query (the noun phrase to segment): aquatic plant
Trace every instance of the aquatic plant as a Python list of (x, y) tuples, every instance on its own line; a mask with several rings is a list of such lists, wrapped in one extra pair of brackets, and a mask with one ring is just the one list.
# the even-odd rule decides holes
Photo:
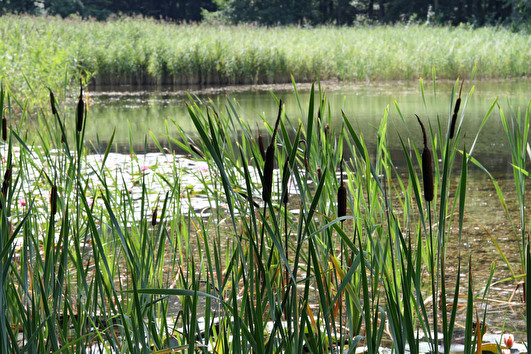
[(437, 27), (410, 25), (351, 27), (319, 27), (313, 28), (283, 27), (269, 28), (245, 25), (239, 26), (180, 25), (151, 19), (123, 18), (102, 22), (44, 17), (5, 15), (0, 18), (0, 31), (3, 35), (0, 79), (4, 80), (9, 90), (21, 99), (27, 97), (33, 98), (35, 93), (44, 103), (45, 87), (50, 87), (61, 97), (75, 97), (74, 91), (63, 92), (81, 76), (97, 85), (118, 84), (145, 85), (229, 84), (290, 82), (290, 75), (294, 75), (298, 82), (329, 79), (350, 80), (377, 80), (416, 79), (420, 76), (430, 77), (433, 67), (437, 68), (438, 78), (452, 79), (458, 76), (464, 77), (477, 67), (476, 78), (502, 78), (530, 76), (529, 70), (531, 39), (524, 33), (514, 33), (505, 28)]
[[(458, 326), (464, 328), (464, 352), (473, 353), (482, 343), (482, 329), (477, 311), (489, 296), (493, 282), (497, 270), (493, 264), (486, 282), (479, 287), (473, 278), (474, 257), (465, 238), (467, 186), (470, 163), (475, 163), (474, 146), (464, 147), (462, 125), (473, 90), (463, 100), (452, 139), (450, 133), (455, 108), (449, 104), (448, 120), (423, 116), (422, 137), (417, 126), (401, 136), (406, 173), (399, 172), (388, 147), (388, 121), (408, 125), (397, 104), (395, 118), (387, 107), (377, 129), (376, 148), (370, 151), (364, 136), (351, 124), (345, 111), (341, 127), (335, 132), (325, 91), (313, 85), (306, 106), (300, 105), (302, 120), (296, 121), (287, 114), (279, 97), (270, 98), (279, 106), (278, 116), (264, 119), (260, 135), (271, 138), (265, 160), (253, 126), (239, 117), (237, 105), (229, 101), (224, 109), (211, 105), (205, 109), (191, 98), (187, 109), (196, 131), (186, 131), (177, 125), (179, 136), (166, 136), (187, 155), (177, 157), (152, 136), (160, 151), (156, 159), (134, 151), (119, 158), (112, 153), (113, 134), (107, 147), (94, 146), (101, 154), (90, 155), (84, 139), (85, 128), (92, 123), (84, 106), (82, 130), (78, 130), (80, 111), (57, 106), (51, 115), (56, 97), (50, 93), (50, 109), (40, 112), (41, 133), (37, 141), (27, 142), (16, 126), (9, 129), (7, 142), (0, 147), (1, 167), (4, 176), (0, 198), (0, 338), (1, 352), (82, 352), (90, 350), (132, 352), (183, 350), (209, 352), (344, 352), (363, 346), (369, 353), (388, 346), (400, 352), (422, 353), (421, 344), (436, 350), (439, 344), (449, 353)], [(0, 106), (9, 112), (10, 93), (1, 92)], [(529, 244), (525, 242), (522, 270), (529, 269)], [(448, 282), (449, 267), (455, 267), (455, 282)], [(448, 257), (449, 246), (457, 248), (457, 257)], [(193, 200), (202, 197), (203, 205), (193, 208)], [(423, 155), (427, 148), (434, 157), (429, 162)], [(452, 104), (459, 86), (459, 79), (453, 87)], [(431, 178), (423, 176), (433, 161)], [(510, 284), (524, 276), (515, 272)], [(514, 170), (527, 176), (526, 166)], [(466, 272), (467, 282), (460, 282)]]

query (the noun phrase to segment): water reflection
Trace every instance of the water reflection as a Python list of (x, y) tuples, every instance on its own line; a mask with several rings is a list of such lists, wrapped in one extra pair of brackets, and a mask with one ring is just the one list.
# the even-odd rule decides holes
[[(265, 119), (272, 124), (278, 109), (271, 93), (282, 99), (285, 104), (287, 117), (293, 122), (306, 121), (310, 84), (298, 85), (301, 108), (291, 85), (244, 86), (202, 89), (193, 87), (180, 90), (173, 88), (149, 88), (133, 91), (132, 87), (96, 87), (91, 92), (93, 103), (89, 112), (90, 122), (87, 126), (87, 140), (96, 141), (98, 135), (100, 142), (105, 143), (116, 128), (115, 151), (129, 153), (131, 140), (135, 151), (142, 152), (146, 149), (151, 152), (156, 148), (149, 134), (155, 135), (165, 146), (169, 146), (167, 136), (177, 136), (174, 121), (190, 132), (195, 132), (186, 108), (188, 100), (187, 92), (202, 105), (212, 102), (216, 107), (224, 107), (229, 100), (235, 107), (240, 117), (253, 125)], [(355, 84), (326, 82), (321, 84), (322, 91), (326, 93), (329, 103), (324, 117), (330, 116), (332, 129), (338, 132), (342, 125), (341, 110), (345, 112), (351, 123), (361, 131), (369, 145), (376, 140), (376, 130), (388, 106), (389, 112), (389, 130), (388, 139), (391, 149), (401, 152), (400, 137), (420, 142), (421, 134), (414, 120), (414, 114), (418, 114), (435, 128), (439, 124), (445, 129), (452, 109), (451, 93), (454, 82), (437, 82), (435, 93), (432, 82), (424, 82), (424, 100), (418, 82), (402, 82)], [(462, 127), (464, 133), (463, 146), (471, 146), (483, 119), (496, 99), (507, 116), (514, 115), (518, 108), (524, 110), (531, 98), (531, 79), (501, 81), (481, 81), (476, 83), (471, 98), (467, 99), (472, 87), (472, 83), (464, 82), (462, 110), (466, 112)], [(502, 170), (507, 168), (506, 158), (508, 150), (505, 135), (501, 128), (499, 110), (496, 106), (479, 136), (475, 150), (475, 156), (490, 169)]]

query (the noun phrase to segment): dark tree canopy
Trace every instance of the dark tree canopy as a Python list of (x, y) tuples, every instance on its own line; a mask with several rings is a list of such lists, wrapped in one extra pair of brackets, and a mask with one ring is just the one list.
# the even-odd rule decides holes
[(529, 28), (531, 24), (531, 1), (527, 0), (355, 0), (350, 0), (0, 0), (0, 13), (9, 12), (68, 16), (72, 14), (104, 20), (112, 14), (134, 16), (139, 15), (177, 21), (202, 21), (205, 13), (208, 17), (234, 23), (256, 23), (266, 25), (288, 24), (309, 25), (329, 24), (342, 25), (350, 25), (358, 23), (391, 23), (413, 21), (455, 25), (466, 23), (480, 26), (485, 25), (510, 24), (517, 28), (521, 25)]

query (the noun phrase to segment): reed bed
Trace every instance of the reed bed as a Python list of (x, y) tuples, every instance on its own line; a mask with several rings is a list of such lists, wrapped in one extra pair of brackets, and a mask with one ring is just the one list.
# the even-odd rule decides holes
[(0, 32), (2, 36), (0, 64), (2, 68), (1, 77), (11, 90), (18, 93), (44, 92), (46, 86), (58, 91), (63, 89), (65, 81), (76, 75), (84, 75), (97, 85), (114, 84), (144, 85), (149, 84), (228, 84), (289, 82), (292, 74), (299, 82), (330, 79), (349, 80), (380, 80), (413, 79), (431, 76), (432, 68), (436, 67), (439, 78), (453, 79), (458, 76), (464, 77), (476, 67), (476, 76), (482, 78), (503, 78), (529, 76), (531, 39), (526, 33), (513, 33), (504, 28), (436, 27), (420, 25), (373, 26), (363, 27), (327, 27), (305, 28), (295, 27), (219, 26), (191, 24), (179, 25), (147, 19), (124, 18), (102, 22), (67, 19), (8, 15), (0, 17)]
[[(521, 265), (510, 264), (499, 247), (499, 259), (516, 269), (508, 279), (498, 279), (494, 261), (488, 281), (481, 288), (473, 287), (473, 259), (464, 232), (469, 165), (482, 166), (474, 157), (474, 146), (463, 146), (461, 128), (473, 90), (461, 99), (456, 80), (445, 127), (437, 117), (419, 117), (423, 135), (418, 125), (406, 127), (411, 136), (401, 136), (408, 174), (398, 173), (387, 145), (389, 107), (377, 128), (377, 149), (369, 151), (363, 137), (343, 113), (343, 123), (337, 132), (330, 128), (331, 111), (324, 91), (313, 86), (306, 106), (300, 105), (302, 121), (291, 120), (281, 100), (272, 96), (280, 108), (273, 126), (265, 122), (260, 132), (240, 119), (236, 105), (201, 107), (190, 98), (188, 110), (196, 131), (186, 131), (177, 126), (179, 136), (165, 136), (189, 156), (176, 158), (152, 136), (160, 151), (157, 159), (134, 152), (117, 168), (110, 147), (90, 156), (83, 137), (91, 119), (82, 96), (70, 111), (63, 111), (50, 93), (50, 106), (40, 114), (41, 133), (37, 141), (26, 142), (18, 128), (6, 125), (6, 141), (0, 150), (3, 180), (0, 198), (0, 320), (1, 352), (168, 352), (172, 351), (227, 352), (352, 352), (360, 347), (372, 354), (385, 347), (400, 353), (450, 352), (458, 339), (464, 353), (473, 353), (481, 347), (497, 351), (507, 346), (501, 335), (483, 334), (489, 314), (487, 303), (493, 282), (514, 288), (525, 276), (530, 256), (525, 214), (513, 224), (521, 244)], [(526, 154), (530, 107), (511, 118), (501, 112), (514, 153), (513, 157), (519, 200), (525, 205), (525, 181), (529, 176)], [(11, 94), (1, 89), (0, 111), (9, 118), (13, 101)], [(457, 245), (457, 260), (448, 260), (448, 244)], [(201, 208), (188, 207), (200, 193), (205, 203)], [(448, 279), (447, 265), (455, 266), (455, 280)], [(514, 346), (523, 352), (522, 337), (516, 337)], [(407, 124), (397, 105), (399, 124)], [(482, 123), (497, 109), (495, 101)], [(504, 207), (503, 193), (496, 187)]]

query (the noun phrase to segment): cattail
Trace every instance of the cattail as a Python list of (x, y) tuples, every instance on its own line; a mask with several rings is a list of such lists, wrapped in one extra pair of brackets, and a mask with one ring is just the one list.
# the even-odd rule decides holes
[(194, 145), (190, 142), (189, 143), (189, 147), (190, 145), (191, 150), (203, 159), (205, 159), (205, 158), (202, 152)]
[(339, 188), (338, 189), (338, 196), (337, 194), (338, 202), (338, 218), (346, 215), (347, 205), (347, 193), (346, 188), (344, 184), (343, 177), (343, 159), (341, 160), (340, 169), (340, 177), (341, 183)]
[(433, 165), (432, 167), (433, 161), (432, 153), (427, 146), (427, 137), (424, 125), (417, 114), (416, 116), (418, 121), (421, 127), (423, 135), (423, 139), (424, 147), (422, 154), (422, 170), (423, 174), (424, 194), (425, 200), (429, 202), (433, 200), (434, 196), (434, 188)]
[(321, 105), (318, 110), (317, 117), (317, 128), (319, 132), (321, 128)]
[(12, 174), (12, 169), (10, 165), (6, 170), (4, 176), (4, 180), (2, 184), (2, 193), (7, 200), (7, 198), (8, 190)]
[(455, 127), (458, 113), (460, 108), (461, 98), (461, 94), (463, 86), (464, 81), (462, 81), (460, 89), (459, 95), (456, 101), (450, 127), (450, 131), (449, 138), (452, 139), (453, 139), (455, 131)]
[(329, 133), (330, 131), (330, 127), (328, 123), (327, 123), (324, 128), (325, 137), (328, 138)]
[(4, 116), (2, 119), (2, 138), (5, 142), (7, 139), (7, 120)]
[(151, 223), (152, 226), (156, 226), (157, 222), (157, 218), (158, 206), (153, 210), (152, 216)]
[(82, 83), (80, 78), (80, 94), (77, 107), (77, 132), (81, 132), (83, 126), (84, 112), (84, 105), (82, 87), (83, 89)]
[(282, 110), (282, 102), (280, 99), (278, 116), (275, 125), (271, 141), (267, 149), (266, 154), (264, 167), (262, 198), (266, 204), (271, 200), (272, 187), (273, 173), (274, 165), (275, 143), (275, 139), (278, 126), (280, 121)]
[(319, 183), (322, 177), (322, 172), (320, 167), (317, 167), (317, 175)]
[[(237, 193), (248, 201), (251, 201), (251, 198), (246, 194), (240, 191), (237, 192)], [(252, 200), (253, 205), (257, 208), (261, 207), (260, 206), (256, 201)]]
[(305, 139), (301, 138), (299, 141), (299, 146), (301, 143), (303, 144), (305, 148), (304, 153), (303, 163), (306, 171), (309, 172), (309, 167), (307, 155), (308, 155), (308, 149), (307, 142)]
[(50, 197), (51, 215), (55, 215), (57, 211), (57, 187), (54, 183), (52, 186)]
[(50, 97), (50, 101), (52, 113), (54, 115), (58, 114), (55, 106), (55, 98), (53, 93), (51, 89), (49, 89)]
[[(283, 181), (287, 181), (289, 177), (289, 156), (287, 156), (283, 168)], [(289, 201), (289, 193), (288, 188), (286, 183), (286, 190), (284, 191), (284, 195), (282, 201), (283, 205), (284, 203), (286, 206)]]

